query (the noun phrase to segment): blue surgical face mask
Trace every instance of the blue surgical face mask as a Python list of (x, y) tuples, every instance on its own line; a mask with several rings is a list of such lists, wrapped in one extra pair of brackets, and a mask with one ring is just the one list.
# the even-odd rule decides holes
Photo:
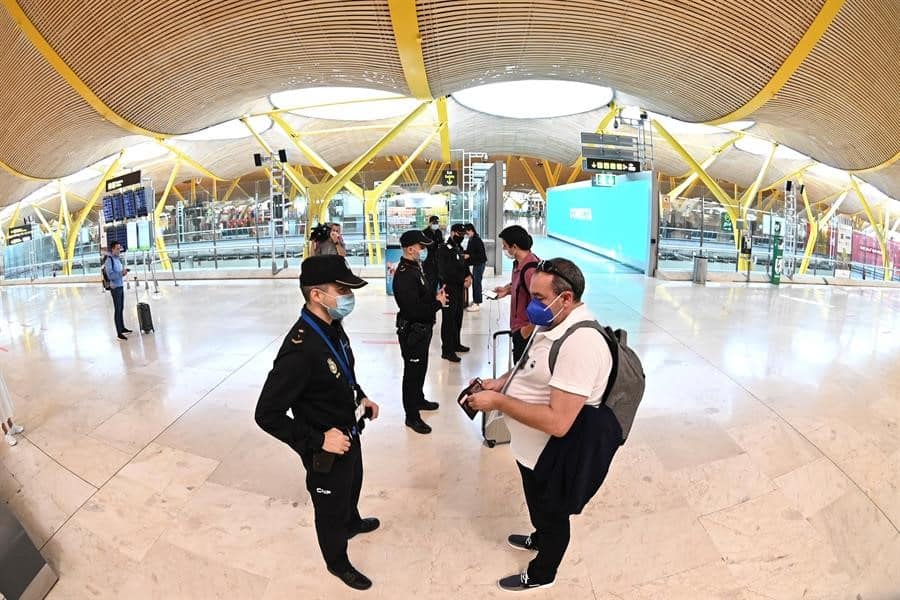
[(322, 304), (332, 319), (339, 320), (346, 318), (354, 309), (355, 305), (355, 297), (352, 293), (344, 295), (336, 296), (322, 292), (329, 296), (336, 298), (336, 307), (332, 307)]
[(548, 306), (537, 299), (532, 299), (526, 309), (528, 319), (533, 325), (546, 327), (552, 324), (555, 317), (550, 307), (559, 299), (561, 293)]
[(439, 229), (439, 224), (435, 224), (437, 223), (430, 225), (431, 230), (435, 231)]

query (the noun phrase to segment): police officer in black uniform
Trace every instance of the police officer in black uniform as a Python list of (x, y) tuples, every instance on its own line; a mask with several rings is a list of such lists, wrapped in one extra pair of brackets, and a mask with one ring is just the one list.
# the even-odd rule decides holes
[(402, 390), (406, 426), (421, 434), (429, 434), (432, 429), (420, 416), (420, 410), (436, 410), (439, 404), (425, 399), (423, 389), (427, 371), (429, 350), (436, 313), (448, 299), (443, 287), (436, 295), (428, 285), (419, 259), (422, 252), (432, 245), (432, 241), (420, 230), (409, 230), (400, 237), (400, 243), (403, 248), (403, 257), (394, 275), (393, 284), (394, 297), (399, 309), (397, 317), (397, 332), (404, 363)]
[(358, 534), (374, 531), (380, 524), (376, 518), (361, 518), (357, 508), (363, 476), (360, 436), (364, 426), (364, 418), (375, 419), (378, 415), (378, 405), (368, 399), (355, 378), (353, 353), (341, 322), (354, 308), (353, 290), (368, 284), (351, 272), (342, 256), (330, 255), (306, 258), (301, 265), (300, 285), (305, 302), (300, 318), (289, 331), (277, 355), (259, 398), (255, 415), (257, 424), (264, 430), (288, 445), (299, 454), (306, 471), (306, 485), (312, 499), (319, 545), (329, 571), (349, 586), (358, 590), (368, 589), (373, 583), (352, 566), (347, 555), (347, 540)]
[(440, 229), (439, 218), (435, 214), (429, 218), (429, 226), (422, 232), (430, 239), (432, 243), (427, 254), (426, 258), (423, 262), (423, 269), (428, 289), (432, 291), (436, 291), (439, 283), (436, 249), (444, 242), (443, 234)]
[(468, 352), (469, 348), (460, 343), (460, 334), (464, 311), (464, 290), (470, 286), (472, 282), (471, 274), (465, 260), (463, 251), (460, 244), (465, 234), (464, 224), (454, 224), (447, 242), (440, 245), (437, 250), (438, 273), (448, 297), (448, 305), (442, 312), (441, 338), (442, 342), (442, 358), (452, 362), (461, 362), (457, 352)]

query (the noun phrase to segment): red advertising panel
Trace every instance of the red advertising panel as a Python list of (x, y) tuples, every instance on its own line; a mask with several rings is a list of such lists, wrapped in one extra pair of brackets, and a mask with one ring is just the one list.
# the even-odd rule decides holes
[[(852, 253), (852, 260), (858, 263), (882, 266), (882, 257), (881, 248), (877, 239), (873, 236), (867, 236), (858, 232), (853, 232)], [(888, 249), (893, 266), (900, 265), (900, 242), (892, 241), (888, 241)]]

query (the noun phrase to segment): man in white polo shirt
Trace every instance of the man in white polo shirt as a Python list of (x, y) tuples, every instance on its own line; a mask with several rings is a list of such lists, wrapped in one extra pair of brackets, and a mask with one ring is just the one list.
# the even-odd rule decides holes
[(569, 514), (562, 506), (551, 505), (544, 499), (545, 489), (534, 473), (535, 466), (551, 436), (564, 437), (585, 405), (599, 406), (612, 368), (612, 357), (605, 339), (599, 331), (586, 327), (576, 329), (563, 341), (552, 374), (549, 362), (550, 349), (576, 322), (596, 320), (594, 316), (581, 300), (585, 286), (584, 276), (579, 268), (569, 260), (556, 258), (540, 262), (530, 284), (531, 301), (527, 309), (529, 321), (539, 328), (519, 370), (515, 372), (504, 395), (500, 393), (511, 374), (483, 382), (484, 391), (470, 396), (469, 405), (481, 411), (498, 410), (505, 415), (511, 436), (511, 448), (520, 470), (527, 504), (534, 531), (531, 535), (509, 535), (508, 542), (513, 548), (538, 552), (525, 572), (500, 579), (499, 588), (508, 591), (523, 591), (552, 585), (570, 540)]

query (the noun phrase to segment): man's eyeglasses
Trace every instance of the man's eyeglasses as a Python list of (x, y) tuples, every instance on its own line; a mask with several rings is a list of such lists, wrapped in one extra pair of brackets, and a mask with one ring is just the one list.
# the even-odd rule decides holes
[(576, 287), (574, 283), (556, 267), (554, 263), (550, 260), (543, 260), (538, 263), (536, 270), (537, 272), (541, 272), (557, 276), (567, 283), (571, 290), (575, 291)]

